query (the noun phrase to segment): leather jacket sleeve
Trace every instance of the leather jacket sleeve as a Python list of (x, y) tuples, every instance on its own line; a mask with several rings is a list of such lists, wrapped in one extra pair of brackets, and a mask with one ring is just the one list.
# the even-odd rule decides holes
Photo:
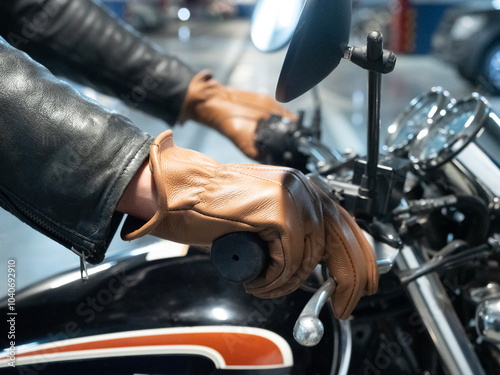
[(189, 84), (194, 75), (193, 71), (179, 60), (162, 51), (122, 22), (108, 14), (104, 9), (92, 0), (11, 0), (0, 2), (0, 33), (12, 46), (25, 51), (34, 59), (47, 67), (56, 75), (61, 75), (119, 98), (128, 104), (160, 118), (173, 125), (176, 121)]
[(148, 156), (152, 138), (137, 128), (126, 118), (81, 95), (70, 86), (57, 79), (45, 68), (0, 38), (0, 205), (36, 229), (76, 252), (85, 260), (91, 263), (100, 263), (121, 219), (121, 215), (115, 213), (116, 204), (133, 175)]

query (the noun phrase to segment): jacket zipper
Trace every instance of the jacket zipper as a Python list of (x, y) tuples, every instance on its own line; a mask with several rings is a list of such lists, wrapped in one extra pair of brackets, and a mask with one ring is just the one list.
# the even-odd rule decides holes
[(31, 221), (34, 226), (40, 228), (42, 232), (44, 231), (50, 235), (58, 239), (62, 245), (68, 248), (80, 258), (80, 268), (81, 278), (84, 282), (88, 280), (88, 272), (86, 259), (90, 256), (85, 254), (85, 252), (80, 252), (72, 246), (70, 241), (51, 226), (31, 212), (22, 206), (16, 203), (9, 199), (9, 201), (14, 209), (22, 215), (25, 218)]

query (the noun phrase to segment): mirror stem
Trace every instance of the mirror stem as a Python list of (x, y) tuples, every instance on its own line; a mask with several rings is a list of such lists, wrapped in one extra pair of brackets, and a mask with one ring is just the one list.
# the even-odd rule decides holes
[(367, 159), (366, 169), (363, 175), (358, 195), (358, 202), (356, 209), (356, 216), (364, 219), (370, 221), (373, 217), (375, 210), (374, 206), (376, 201), (377, 189), (377, 177), (379, 150), (381, 86), (381, 74), (391, 72), (394, 67), (396, 59), (395, 55), (390, 51), (384, 51), (383, 46), (383, 38), (381, 33), (377, 31), (373, 31), (368, 35), (366, 47), (353, 47), (346, 49), (344, 57), (350, 60), (368, 71), (368, 118)]
[(366, 174), (367, 174), (367, 186), (368, 190), (367, 195), (373, 199), (376, 197), (376, 185), (377, 171), (379, 151), (380, 115), (381, 85), (381, 74), (377, 72), (369, 71), (368, 90), (368, 132), (367, 145), (368, 145)]
[(379, 149), (380, 115), (381, 79), (381, 74), (373, 71), (368, 71), (368, 120), (367, 143), (367, 153), (366, 168), (362, 178), (358, 194), (358, 202), (356, 210), (356, 216), (370, 222), (374, 214), (374, 206), (376, 201), (377, 187), (377, 176)]
[[(373, 70), (369, 70), (368, 75), (368, 123), (367, 154), (366, 179), (367, 189), (366, 194), (369, 200), (373, 200), (376, 198), (377, 176), (379, 149), (380, 117), (381, 83), (381, 73)], [(367, 38), (367, 59), (372, 62), (383, 60), (383, 38), (381, 32), (375, 31), (369, 34)], [(369, 204), (369, 215), (373, 214), (373, 204)]]

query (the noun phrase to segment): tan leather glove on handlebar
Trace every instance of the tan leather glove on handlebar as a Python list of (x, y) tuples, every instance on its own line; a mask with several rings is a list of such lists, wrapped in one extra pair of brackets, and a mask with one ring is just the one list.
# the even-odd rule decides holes
[(373, 252), (354, 220), (300, 172), (293, 169), (253, 164), (222, 164), (200, 153), (178, 147), (173, 142), (172, 132), (168, 130), (157, 137), (151, 147), (150, 164), (158, 194), (159, 209), (151, 220), (145, 223), (129, 216), (122, 229), (122, 239), (129, 240), (148, 234), (178, 242), (195, 245), (211, 245), (214, 240), (227, 233), (238, 231), (256, 232), (269, 245), (270, 263), (264, 276), (245, 285), (247, 292), (263, 298), (272, 298), (287, 294), (297, 289), (312, 272), (320, 260), (324, 258), (338, 285), (332, 300), (335, 316), (343, 320), (348, 317), (362, 296), (376, 292), (378, 280), (376, 264)]
[(269, 96), (252, 92), (236, 90), (222, 85), (214, 79), (209, 71), (205, 70), (196, 75), (191, 81), (177, 122), (182, 123), (189, 119), (199, 122), (216, 130), (231, 140), (244, 154), (257, 161), (258, 152), (254, 144), (256, 128), (259, 120), (268, 118), (273, 114), (278, 114), (294, 121), (298, 118)]

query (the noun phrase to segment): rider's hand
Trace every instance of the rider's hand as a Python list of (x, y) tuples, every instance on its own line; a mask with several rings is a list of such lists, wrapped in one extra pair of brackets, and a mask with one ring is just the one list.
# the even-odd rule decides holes
[(123, 227), (122, 236), (126, 241), (150, 234), (181, 243), (209, 246), (220, 236), (237, 231), (255, 232), (268, 243), (270, 262), (264, 276), (245, 285), (247, 291), (259, 297), (270, 298), (281, 296), (296, 290), (312, 272), (321, 259), (325, 259), (338, 284), (332, 303), (336, 317), (343, 319), (347, 318), (362, 295), (375, 292), (377, 285), (376, 265), (373, 253), (356, 224), (344, 210), (335, 204), (300, 172), (293, 169), (252, 164), (221, 164), (203, 154), (178, 147), (173, 143), (172, 132), (169, 130), (159, 135), (151, 147), (150, 166), (156, 187), (158, 210), (150, 221), (145, 222), (129, 216)]
[(215, 129), (228, 138), (246, 155), (257, 161), (258, 152), (254, 144), (256, 128), (259, 120), (269, 118), (271, 114), (277, 114), (295, 121), (297, 117), (287, 110), (269, 96), (252, 92), (236, 90), (222, 85), (214, 79), (208, 71), (202, 71), (195, 76), (190, 83), (178, 121), (182, 123), (189, 119), (191, 119)]

